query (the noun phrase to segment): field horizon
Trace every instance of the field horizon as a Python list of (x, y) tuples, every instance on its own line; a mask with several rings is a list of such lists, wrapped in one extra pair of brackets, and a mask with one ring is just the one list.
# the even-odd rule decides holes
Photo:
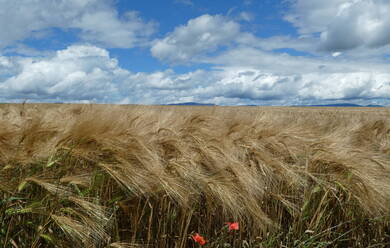
[[(241, 106), (160, 106), (96, 104), (0, 104), (0, 247), (171, 247), (180, 248), (201, 246), (192, 238), (197, 232), (206, 239), (205, 247), (388, 247), (390, 243), (390, 107), (285, 107)], [(240, 224), (238, 230), (228, 230), (227, 222)]]

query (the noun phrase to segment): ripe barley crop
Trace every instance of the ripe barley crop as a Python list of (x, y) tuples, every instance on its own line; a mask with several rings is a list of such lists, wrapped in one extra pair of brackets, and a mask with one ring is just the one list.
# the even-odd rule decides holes
[(346, 108), (200, 107), (85, 105), (24, 105), (0, 105), (0, 247), (197, 247), (192, 238), (194, 233), (201, 233), (208, 241), (205, 246), (220, 238), (218, 230), (230, 220), (237, 221), (237, 231), (222, 241), (233, 247), (366, 247), (386, 247), (390, 241), (390, 109)]

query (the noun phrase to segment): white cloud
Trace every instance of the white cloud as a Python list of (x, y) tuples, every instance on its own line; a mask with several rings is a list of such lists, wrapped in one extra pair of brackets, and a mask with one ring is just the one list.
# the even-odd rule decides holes
[[(46, 50), (39, 50), (25, 45), (21, 43), (15, 43), (15, 44), (4, 49), (2, 51), (5, 54), (14, 54), (28, 56), (36, 57), (47, 56), (54, 52)], [(1, 55), (1, 50), (0, 49), (0, 53)]]
[(339, 52), (336, 52), (332, 53), (333, 58), (334, 57), (337, 57), (341, 55), (343, 53)]
[[(361, 104), (377, 103), (390, 105), (390, 75), (387, 62), (378, 57), (390, 49), (386, 30), (388, 5), (386, 1), (362, 0), (297, 0), (291, 13), (286, 18), (299, 28), (300, 37), (277, 36), (262, 39), (250, 33), (240, 31), (240, 24), (229, 17), (205, 15), (189, 20), (185, 25), (179, 26), (163, 38), (150, 43), (146, 42), (154, 30), (154, 24), (144, 22), (137, 12), (128, 12), (120, 16), (107, 1), (99, 0), (38, 1), (26, 0), (17, 8), (13, 1), (0, 0), (0, 47), (9, 46), (2, 51), (15, 52), (25, 57), (0, 56), (0, 101), (18, 101), (22, 100), (80, 102), (91, 101), (100, 102), (158, 104), (185, 102), (197, 102), (223, 104), (312, 104), (330, 101), (351, 101)], [(170, 69), (151, 73), (135, 73), (120, 67), (117, 60), (112, 58), (106, 48), (115, 47), (126, 48), (151, 44), (151, 52), (154, 57), (171, 64), (202, 63), (214, 65), (207, 70), (200, 70), (179, 74)], [(77, 29), (81, 39), (94, 45), (73, 45), (55, 52), (45, 53), (23, 46), (21, 41), (27, 37), (44, 37), (51, 27)], [(294, 56), (274, 50), (288, 48), (310, 53), (316, 56)], [(327, 57), (317, 51), (316, 43), (321, 43), (321, 48), (330, 51)], [(241, 20), (251, 21), (251, 16), (241, 12)], [(341, 50), (353, 49), (357, 57), (352, 58), (353, 52)], [(368, 60), (366, 54), (372, 55)]]
[(130, 48), (142, 44), (149, 35), (155, 30), (155, 23), (146, 23), (134, 12), (130, 12), (120, 17), (109, 1), (101, 0), (70, 0), (64, 1), (42, 0), (38, 1), (34, 0), (20, 0), (16, 1), (0, 0), (0, 49), (29, 37), (45, 35), (46, 30), (54, 27), (66, 30), (70, 28), (75, 28), (81, 31), (81, 37), (85, 40), (96, 42), (107, 47)]
[(320, 34), (320, 48), (327, 51), (337, 52), (352, 49), (359, 47), (372, 48), (381, 47), (390, 44), (390, 34), (389, 30), (390, 22), (390, 2), (386, 0), (329, 0), (325, 1), (321, 0), (295, 0), (292, 11), (285, 18), (296, 26), (301, 34), (306, 35)]
[(309, 53), (315, 54), (317, 53), (316, 48), (317, 39), (310, 37), (298, 37), (298, 38), (287, 36), (272, 36), (268, 38), (260, 38), (250, 33), (242, 33), (237, 37), (236, 42), (241, 46), (257, 48), (267, 51), (270, 51), (279, 49), (288, 48)]
[(0, 56), (0, 84), (1, 86), (1, 82), (7, 78), (17, 73), (18, 73), (18, 66), (15, 62), (14, 59), (4, 56)]
[(325, 1), (317, 0), (290, 0), (292, 3), (292, 8), (289, 13), (285, 17), (285, 19), (294, 24), (299, 30), (300, 34), (309, 34), (321, 32), (325, 31), (327, 27), (337, 12), (340, 5), (346, 2), (348, 0), (329, 0)]
[(11, 67), (11, 64), (10, 60), (6, 57), (0, 56), (0, 68), (6, 68)]
[[(178, 27), (164, 38), (156, 41), (151, 49), (152, 55), (161, 60), (173, 64), (185, 64), (201, 61), (213, 51), (221, 52), (221, 47), (228, 44), (232, 47), (250, 47), (262, 50), (269, 51), (280, 49), (290, 49), (318, 56), (331, 56), (336, 54), (351, 58), (356, 57), (374, 58), (390, 52), (390, 33), (386, 29), (390, 24), (390, 2), (382, 0), (331, 0), (327, 1), (317, 0), (292, 0), (292, 8), (285, 18), (291, 22), (299, 29), (300, 37), (284, 36), (274, 36), (267, 38), (260, 38), (248, 32), (241, 32), (239, 23), (227, 17), (204, 15), (191, 20), (185, 25)], [(247, 12), (241, 12), (237, 20), (252, 20), (253, 16)]]
[(173, 32), (169, 34), (163, 39), (157, 40), (151, 49), (152, 55), (161, 60), (171, 63), (185, 63), (196, 57), (208, 52), (212, 52), (222, 45), (227, 45), (235, 39), (240, 32), (240, 27), (237, 23), (219, 15), (212, 16), (208, 15), (202, 15), (202, 16), (189, 20), (186, 25), (177, 27)]
[[(192, 101), (207, 102), (221, 104), (283, 104), (287, 105), (296, 104), (317, 104), (325, 102), (346, 101), (361, 104), (370, 104), (375, 103), (390, 104), (390, 75), (387, 64), (380, 60), (376, 61), (370, 61), (358, 60), (352, 61), (329, 57), (322, 58), (314, 57), (293, 56), (286, 54), (279, 54), (248, 47), (238, 47), (212, 57), (203, 58), (202, 62), (219, 65), (210, 71), (199, 71), (196, 78), (192, 76), (186, 75), (185, 85), (189, 88), (170, 91), (173, 97), (160, 99), (173, 99), (178, 102), (188, 99)], [(177, 85), (177, 75), (171, 74), (169, 78), (170, 85)]]
[(65, 101), (88, 100), (99, 99), (99, 101), (115, 101), (118, 96), (115, 84), (128, 75), (128, 72), (119, 68), (115, 59), (109, 58), (108, 52), (103, 49), (91, 46), (72, 46), (64, 50), (58, 51), (55, 56), (42, 59), (20, 58), (17, 62), (19, 70), (13, 76), (9, 77), (0, 83), (0, 97), (7, 99), (34, 99), (42, 101), (54, 100)]
[[(376, 103), (390, 104), (390, 76), (386, 65), (373, 63), (343, 62), (334, 59), (298, 58), (287, 55), (278, 55), (250, 48), (239, 48), (214, 58), (208, 62), (221, 65), (210, 70), (198, 70), (178, 75), (173, 70), (159, 71), (152, 73), (134, 73), (121, 68), (115, 59), (111, 58), (107, 50), (93, 46), (79, 45), (58, 51), (55, 55), (43, 58), (16, 58), (0, 57), (0, 100), (13, 101), (20, 100), (80, 102), (86, 101), (101, 102), (155, 104), (161, 104), (190, 101), (221, 104), (285, 104), (320, 103), (327, 100), (348, 101), (365, 104)], [(13, 67), (12, 75), (9, 75), (10, 71), (1, 69)]]
[[(270, 51), (279, 49), (288, 48), (313, 54), (318, 54), (316, 46), (318, 39), (311, 37), (301, 37), (297, 38), (288, 36), (274, 36), (267, 38), (260, 38), (248, 32), (241, 32), (239, 23), (228, 17), (217, 15), (213, 16), (207, 15), (203, 15), (196, 18), (189, 20), (186, 25), (179, 26), (171, 33), (167, 34), (165, 38), (156, 40), (151, 48), (151, 52), (153, 56), (165, 62), (173, 64), (187, 64), (191, 62), (201, 62), (212, 53), (219, 53), (221, 47), (228, 47), (228, 50), (235, 47), (250, 47), (262, 50)], [(239, 20), (252, 21), (253, 15), (247, 12), (240, 12), (239, 16), (233, 19)]]
[(246, 21), (249, 22), (254, 20), (255, 18), (253, 14), (249, 12), (245, 11), (243, 11), (239, 13), (237, 19), (240, 20)]
[(372, 98), (387, 99), (387, 105), (390, 101), (390, 73), (361, 72), (341, 73), (319, 73), (287, 74), (272, 72), (274, 73), (266, 72), (260, 69), (236, 68), (226, 67), (220, 72), (213, 71), (213, 76), (209, 75), (214, 81), (206, 86), (193, 91), (195, 97), (198, 93), (199, 100), (208, 95), (208, 101), (212, 101), (216, 98), (225, 98), (225, 103), (231, 103), (233, 98), (235, 102), (238, 98), (242, 103), (281, 104), (300, 104), (306, 102), (320, 102), (324, 100), (365, 101), (369, 102)]
[(354, 72), (352, 73), (342, 73), (320, 74), (308, 74), (303, 76), (303, 84), (298, 93), (303, 99), (343, 99), (347, 100), (366, 99), (368, 100), (376, 98), (390, 99), (390, 73), (362, 72)]
[(106, 46), (107, 47), (128, 48), (135, 46), (146, 46), (147, 37), (154, 33), (155, 25), (152, 23), (144, 23), (137, 12), (127, 12), (120, 21), (115, 11), (104, 10), (91, 13), (86, 13), (77, 20), (73, 21), (70, 27), (79, 28), (83, 31), (81, 36), (84, 40), (91, 41), (96, 41)]

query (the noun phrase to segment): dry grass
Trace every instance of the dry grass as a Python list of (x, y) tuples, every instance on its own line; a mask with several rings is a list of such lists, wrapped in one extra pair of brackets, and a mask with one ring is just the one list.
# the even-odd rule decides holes
[[(386, 247), (390, 242), (390, 113), (388, 108), (366, 109), (227, 107), (193, 107), (78, 105), (25, 105), (0, 105), (0, 247), (196, 247), (189, 234), (199, 231), (208, 241), (208, 247)], [(221, 240), (222, 234), (217, 232), (228, 221), (239, 221), (240, 231)]]

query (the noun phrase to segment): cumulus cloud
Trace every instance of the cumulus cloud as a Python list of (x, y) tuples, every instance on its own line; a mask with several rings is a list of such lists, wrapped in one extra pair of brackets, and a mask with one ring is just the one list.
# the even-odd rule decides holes
[(136, 12), (129, 12), (120, 17), (117, 12), (110, 3), (112, 1), (96, 0), (70, 0), (64, 1), (42, 0), (38, 1), (34, 0), (22, 0), (16, 1), (0, 0), (0, 49), (29, 37), (39, 37), (45, 34), (47, 30), (54, 27), (66, 30), (71, 29), (76, 29), (80, 31), (82, 39), (98, 43), (107, 47), (130, 48), (142, 44), (145, 40), (155, 29), (155, 24), (151, 22), (146, 22), (142, 20)]
[(363, 99), (368, 100), (378, 98), (387, 99), (387, 102), (390, 98), (390, 73), (362, 72), (354, 72), (352, 73), (338, 73), (324, 74), (324, 75), (312, 73), (312, 74), (303, 75), (303, 84), (298, 94), (302, 99), (347, 100), (352, 100)]
[(269, 51), (287, 48), (295, 50), (314, 54), (317, 52), (316, 47), (317, 39), (310, 37), (302, 37), (280, 36), (273, 36), (266, 38), (261, 38), (257, 37), (251, 33), (243, 32), (235, 39), (236, 43), (244, 47), (248, 47), (257, 48), (262, 50)]
[(0, 82), (1, 82), (8, 77), (18, 73), (18, 65), (16, 64), (14, 59), (4, 56), (0, 56)]
[[(163, 85), (171, 85), (169, 89), (165, 88), (171, 97), (164, 97), (165, 93), (158, 98), (177, 102), (190, 101), (206, 102), (220, 104), (277, 104), (281, 105), (302, 104), (318, 104), (326, 102), (343, 101), (354, 102), (360, 104), (370, 104), (375, 103), (390, 104), (390, 73), (388, 73), (388, 66), (381, 61), (350, 60), (342, 60), (332, 57), (314, 57), (294, 56), (266, 51), (257, 48), (245, 46), (238, 46), (220, 54), (203, 58), (201, 62), (217, 65), (211, 71), (198, 71), (194, 74), (177, 75), (164, 73), (158, 82), (167, 82)], [(182, 85), (173, 91), (173, 85)]]
[(241, 104), (301, 104), (307, 102), (321, 102), (325, 100), (341, 100), (348, 101), (355, 100), (363, 102), (374, 98), (383, 99), (389, 103), (390, 95), (390, 73), (361, 72), (339, 73), (317, 73), (287, 74), (266, 72), (260, 69), (236, 68), (226, 67), (221, 71), (214, 71), (209, 76), (213, 82), (201, 88), (194, 90), (193, 95), (204, 101), (204, 96), (207, 96), (208, 101), (215, 102), (215, 99), (225, 99), (224, 104), (240, 101)]
[(55, 56), (42, 59), (20, 58), (17, 62), (19, 70), (12, 76), (0, 83), (0, 97), (7, 99), (36, 99), (41, 101), (54, 100), (64, 101), (87, 100), (99, 99), (99, 101), (115, 101), (118, 96), (115, 84), (127, 76), (128, 72), (119, 68), (116, 60), (110, 58), (107, 51), (103, 49), (91, 46), (72, 46), (64, 50), (58, 51)]
[(143, 87), (143, 96), (147, 97), (149, 103), (172, 103), (193, 101), (197, 102), (221, 104), (263, 104), (267, 105), (278, 104), (285, 105), (315, 103), (321, 103), (328, 101), (346, 101), (364, 104), (372, 103), (374, 98), (383, 104), (390, 104), (390, 73), (362, 72), (338, 73), (317, 73), (290, 74), (269, 72), (259, 69), (225, 67), (210, 71), (199, 71), (182, 75), (178, 75), (167, 72), (161, 72), (157, 75), (136, 75), (138, 81), (137, 85), (144, 85), (140, 82), (151, 82), (156, 76), (164, 80), (158, 80), (158, 90), (154, 90), (155, 85), (147, 90), (150, 85)]
[(361, 70), (369, 71), (374, 70), (386, 70), (386, 66), (380, 63), (365, 63), (357, 61), (353, 63), (337, 61), (333, 59), (326, 59), (324, 58), (320, 59), (301, 56), (292, 56), (285, 53), (278, 53), (263, 51), (264, 50), (248, 47), (239, 47), (225, 52), (217, 56), (207, 58), (202, 61), (206, 63), (221, 65), (224, 67), (241, 67), (262, 69), (263, 71), (281, 74), (300, 74), (313, 72), (324, 73), (344, 72), (346, 73)]
[(211, 52), (217, 49), (218, 46), (227, 45), (235, 39), (240, 32), (240, 28), (239, 24), (222, 16), (218, 15), (213, 16), (209, 15), (202, 15), (202, 16), (189, 20), (187, 24), (176, 28), (173, 32), (169, 34), (163, 39), (157, 40), (151, 49), (151, 52), (154, 57), (169, 63), (183, 63), (187, 62), (203, 53)]
[(240, 24), (237, 20), (246, 21), (250, 21), (254, 18), (252, 14), (248, 12), (240, 12), (239, 16), (233, 19), (228, 17), (217, 15), (203, 15), (193, 19), (189, 20), (187, 24), (178, 27), (172, 32), (168, 34), (162, 39), (156, 40), (151, 48), (152, 55), (162, 61), (172, 64), (187, 64), (191, 62), (202, 62), (212, 54), (217, 54), (221, 51), (221, 47), (228, 51), (236, 47), (249, 47), (267, 51), (271, 51), (279, 49), (287, 48), (308, 53), (316, 54), (318, 52), (315, 44), (319, 41), (316, 38), (310, 37), (273, 36), (268, 38), (260, 38), (251, 33), (240, 31)]
[(9, 58), (2, 56), (0, 56), (0, 68), (7, 68), (11, 66), (11, 62), (10, 62)]
[(103, 10), (96, 12), (83, 14), (79, 19), (72, 22), (71, 27), (82, 29), (81, 37), (85, 40), (90, 41), (96, 41), (108, 47), (125, 48), (129, 48), (135, 46), (143, 46), (147, 45), (147, 39), (155, 30), (155, 23), (144, 23), (137, 12), (131, 11), (125, 13), (123, 17), (119, 20), (116, 12), (114, 11)]
[(334, 52), (352, 49), (359, 47), (374, 48), (381, 47), (390, 44), (390, 34), (388, 28), (390, 24), (390, 2), (386, 0), (329, 0), (325, 1), (319, 0), (295, 0), (292, 6), (292, 10), (285, 18), (296, 26), (302, 35), (309, 35), (320, 34), (320, 49)]
[[(253, 17), (244, 11), (236, 21), (220, 15), (203, 15), (190, 20), (184, 25), (179, 26), (162, 38), (149, 43), (147, 41), (156, 26), (142, 20), (137, 12), (129, 12), (119, 15), (107, 1), (99, 0), (38, 1), (22, 0), (17, 5), (12, 1), (0, 0), (0, 49), (6, 47), (3, 54), (14, 53), (25, 56), (0, 56), (0, 101), (30, 101), (95, 102), (157, 104), (192, 102), (223, 104), (276, 104), (281, 105), (304, 104), (318, 104), (328, 101), (350, 101), (361, 104), (378, 103), (390, 106), (390, 76), (387, 63), (378, 58), (359, 58), (351, 60), (348, 49), (362, 55), (369, 49), (379, 55), (390, 50), (389, 33), (384, 29), (389, 23), (388, 13), (390, 3), (383, 0), (295, 0), (291, 13), (285, 17), (298, 28), (301, 37), (278, 36), (260, 38), (250, 33), (241, 31), (238, 20), (251, 21)], [(117, 60), (111, 57), (107, 48), (127, 48), (150, 44), (152, 55), (159, 60), (173, 64), (201, 63), (210, 65), (208, 69), (192, 71), (180, 74), (171, 69), (149, 73), (133, 72), (120, 67)], [(91, 45), (71, 45), (65, 49), (46, 53), (24, 46), (21, 41), (28, 37), (44, 37), (51, 27), (77, 29), (78, 36)], [(316, 56), (292, 56), (277, 49), (290, 48), (318, 55)], [(323, 50), (330, 51), (328, 57), (316, 52), (318, 42)]]
[[(159, 71), (151, 73), (135, 73), (121, 68), (116, 60), (112, 58), (107, 50), (92, 45), (76, 45), (57, 51), (54, 55), (42, 58), (16, 58), (0, 57), (0, 100), (12, 101), (21, 100), (78, 102), (82, 101), (101, 102), (153, 104), (161, 104), (194, 101), (206, 103), (225, 104), (286, 104), (320, 103), (327, 100), (346, 100), (364, 104), (371, 103), (376, 99), (383, 104), (390, 104), (390, 76), (385, 65), (372, 63), (368, 64), (346, 63), (335, 60), (326, 60), (314, 58), (298, 58), (287, 55), (278, 55), (248, 48), (238, 48), (215, 58), (210, 63), (220, 64), (220, 66), (207, 70), (197, 70), (179, 75), (172, 70)], [(13, 67), (12, 75), (5, 69)]]

